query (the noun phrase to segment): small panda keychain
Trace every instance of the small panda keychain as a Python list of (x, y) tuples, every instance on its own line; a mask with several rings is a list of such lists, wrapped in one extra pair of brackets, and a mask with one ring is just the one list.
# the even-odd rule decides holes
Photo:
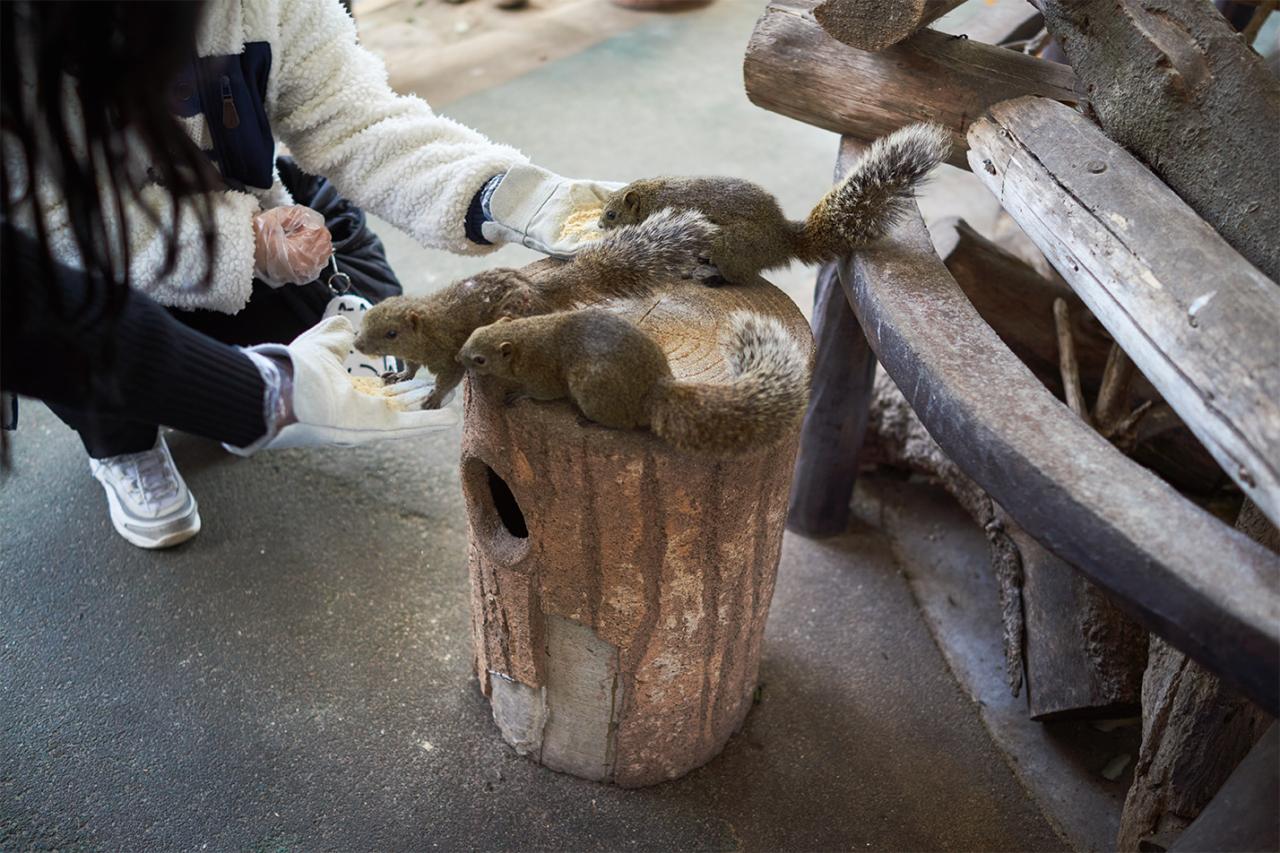
[[(325, 281), (332, 295), (323, 313), (323, 320), (335, 316), (346, 316), (358, 334), (362, 325), (364, 314), (372, 305), (370, 301), (351, 292), (352, 283), (350, 277), (338, 268), (336, 255), (331, 255), (330, 262), (331, 271)], [(347, 372), (353, 375), (377, 378), (388, 372), (398, 372), (403, 369), (399, 359), (392, 356), (377, 357), (367, 355), (352, 348), (344, 361)]]

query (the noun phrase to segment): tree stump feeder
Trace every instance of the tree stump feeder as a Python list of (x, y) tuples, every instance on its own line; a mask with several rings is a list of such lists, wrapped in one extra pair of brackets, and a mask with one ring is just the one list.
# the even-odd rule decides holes
[[(716, 757), (752, 706), (764, 629), (780, 553), (799, 426), (778, 443), (731, 457), (682, 452), (647, 431), (611, 430), (585, 420), (569, 402), (508, 401), (498, 382), (467, 377), (461, 478), (468, 512), (475, 671), (504, 739), (519, 752), (554, 770), (631, 788), (677, 778)], [(746, 309), (780, 318), (799, 340), (812, 341), (807, 323), (790, 299), (764, 281), (745, 287), (706, 288), (675, 279), (652, 297), (603, 304), (635, 322), (664, 347), (676, 377), (712, 381), (728, 379), (719, 341), (722, 322), (734, 310)], [(552, 261), (529, 268), (533, 275)]]

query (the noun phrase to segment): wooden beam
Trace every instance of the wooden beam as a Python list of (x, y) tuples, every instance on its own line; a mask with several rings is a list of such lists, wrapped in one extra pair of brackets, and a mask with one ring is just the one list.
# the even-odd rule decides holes
[(1217, 795), (1195, 821), (1187, 828), (1170, 849), (1175, 853), (1195, 853), (1206, 850), (1227, 851), (1280, 850), (1280, 823), (1276, 819), (1276, 804), (1280, 799), (1280, 728), (1273, 723), (1267, 731), (1227, 780)]
[(1027, 98), (999, 105), (970, 129), (970, 159), (975, 171), (1228, 474), (1273, 522), (1280, 517), (1280, 299), (1280, 289), (1240, 256), (1163, 183), (1080, 114), (1046, 99)]
[(904, 40), (933, 21), (965, 2), (965, 0), (864, 0), (824, 0), (814, 10), (815, 18), (827, 33), (844, 44), (864, 51), (878, 51)]
[[(813, 537), (833, 536), (845, 532), (850, 514), (850, 505), (866, 428), (876, 362), (840, 284), (835, 263), (821, 268), (815, 286), (813, 324), (816, 352), (809, 404), (804, 418), (789, 504), (787, 525), (792, 531)], [(839, 182), (852, 166), (864, 148), (851, 140), (842, 141), (833, 179)]]
[(852, 257), (841, 277), (872, 349), (941, 448), (1033, 537), (1107, 590), (1141, 623), (1244, 690), (1274, 714), (1280, 707), (1280, 558), (1191, 503), (1151, 473), (1125, 457), (1054, 398), (982, 320), (936, 256), (917, 210), (913, 212), (882, 241)]
[(882, 52), (867, 52), (848, 47), (828, 35), (814, 19), (808, 0), (771, 3), (758, 22), (747, 49), (744, 67), (746, 91), (752, 102), (763, 108), (867, 142), (912, 122), (930, 120), (950, 128), (953, 134), (952, 165), (967, 168), (965, 132), (970, 123), (998, 101), (1033, 94), (1073, 103), (1078, 101), (1074, 75), (1067, 66), (1043, 61), (1017, 52), (927, 30)]
[(1280, 175), (1280, 85), (1257, 55), (1212, 4), (1199, 0), (1039, 0), (1048, 29), (1056, 37), (1090, 96), (1090, 103), (1106, 134), (1137, 156), (1232, 246), (1273, 280), (1280, 281), (1280, 205), (1275, 201)]

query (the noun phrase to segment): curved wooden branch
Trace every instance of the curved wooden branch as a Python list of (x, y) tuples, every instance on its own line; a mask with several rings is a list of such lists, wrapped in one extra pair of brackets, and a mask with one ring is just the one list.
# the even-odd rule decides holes
[(843, 283), (874, 351), (943, 450), (1040, 542), (1114, 595), (1140, 622), (1245, 691), (1274, 714), (1280, 704), (1280, 559), (1181, 497), (1175, 490), (1124, 456), (1053, 397), (981, 319), (934, 252), (918, 211), (914, 212), (880, 244), (853, 257), (842, 270)]

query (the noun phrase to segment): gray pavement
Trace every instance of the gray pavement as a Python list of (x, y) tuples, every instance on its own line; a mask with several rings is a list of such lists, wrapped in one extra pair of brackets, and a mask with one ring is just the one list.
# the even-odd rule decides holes
[[(206, 527), (195, 540), (168, 553), (138, 551), (111, 532), (105, 502), (74, 435), (40, 405), (26, 401), (0, 488), (0, 849), (241, 850), (559, 849), (1059, 849), (1063, 846), (993, 748), (972, 701), (956, 686), (882, 534), (867, 525), (822, 544), (788, 536), (762, 662), (763, 699), (720, 758), (682, 780), (647, 790), (622, 791), (549, 772), (515, 755), (501, 740), (470, 672), (465, 523), (457, 477), (458, 432), (357, 450), (283, 451), (242, 461), (190, 436), (170, 435), (173, 452), (200, 504)], [(447, 113), (527, 150), (536, 161), (565, 173), (624, 179), (654, 172), (714, 172), (754, 177), (777, 193), (798, 216), (828, 185), (836, 137), (754, 109), (741, 93), (740, 56), (759, 4), (723, 0), (697, 13), (663, 18), (450, 106)], [(427, 252), (389, 233), (391, 254), (412, 293), (431, 290), (464, 271), (530, 257), (514, 248), (480, 261)], [(796, 268), (775, 278), (807, 307), (811, 272)], [(938, 180), (929, 204), (946, 213), (965, 177)]]
[(825, 543), (788, 536), (766, 639), (762, 701), (719, 759), (682, 780), (648, 790), (623, 791), (550, 772), (516, 756), (501, 740), (470, 670), (464, 521), (456, 475), (456, 434), (355, 451), (287, 451), (242, 461), (201, 440), (173, 435), (173, 451), (200, 501), (207, 529), (172, 552), (143, 553), (114, 535), (74, 437), (40, 406), (27, 405), (0, 503), (5, 545), (0, 560), (0, 849), (253, 850), (558, 849), (1058, 849), (1062, 847), (991, 745), (974, 706), (955, 685), (882, 535), (867, 526)]

